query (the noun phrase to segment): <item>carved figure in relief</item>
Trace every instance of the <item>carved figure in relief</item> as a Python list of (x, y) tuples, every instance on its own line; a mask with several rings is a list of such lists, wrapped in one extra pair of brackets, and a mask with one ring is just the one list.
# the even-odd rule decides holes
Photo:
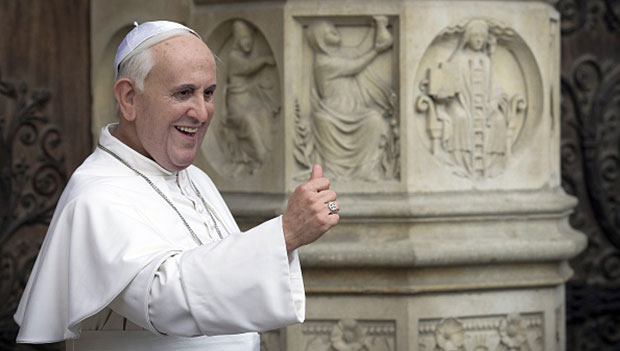
[(380, 16), (374, 18), (375, 24), (374, 44), (367, 52), (360, 52), (357, 48), (343, 47), (340, 30), (332, 23), (325, 20), (316, 21), (309, 26), (307, 32), (308, 41), (314, 52), (314, 63), (313, 68), (315, 84), (311, 92), (311, 120), (310, 125), (312, 142), (310, 154), (314, 161), (323, 164), (326, 172), (339, 179), (359, 179), (373, 181), (382, 178), (393, 178), (395, 174), (395, 135), (392, 128), (395, 124), (393, 113), (395, 95), (389, 83), (385, 81), (369, 66), (377, 56), (386, 51), (392, 46), (393, 39), (387, 28), (387, 17)]
[(280, 106), (273, 95), (274, 84), (273, 77), (267, 74), (261, 74), (266, 67), (275, 65), (275, 59), (270, 55), (259, 55), (254, 51), (255, 34), (253, 29), (243, 20), (235, 20), (232, 25), (234, 42), (228, 57), (228, 70), (227, 83), (225, 89), (225, 115), (223, 123), (224, 127), (224, 139), (231, 153), (233, 163), (237, 165), (233, 175), (237, 175), (246, 171), (252, 173), (256, 170), (265, 162), (270, 148), (266, 140), (270, 131), (270, 118), (275, 116), (279, 112)]
[(450, 57), (435, 68), (429, 69), (424, 89), (427, 95), (418, 99), (418, 111), (427, 111), (429, 135), (432, 141), (431, 151), (436, 154), (442, 151), (448, 154), (448, 162), (458, 167), (462, 175), (477, 179), (481, 179), (496, 175), (503, 169), (506, 157), (510, 155), (514, 132), (513, 114), (523, 112), (525, 101), (520, 95), (510, 98), (503, 93), (492, 73), (492, 57), (496, 44), (496, 37), (490, 33), (488, 24), (485, 20), (473, 19), (465, 27), (457, 47)]
[(435, 336), (436, 344), (435, 351), (465, 351), (464, 341), (465, 339), (465, 330), (461, 322), (454, 318), (447, 318), (438, 323), (435, 330)]

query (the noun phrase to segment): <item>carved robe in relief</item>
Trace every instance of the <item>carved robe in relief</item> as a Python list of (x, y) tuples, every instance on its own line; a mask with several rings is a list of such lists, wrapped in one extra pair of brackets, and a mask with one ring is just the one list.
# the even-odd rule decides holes
[(269, 136), (271, 119), (277, 112), (279, 107), (273, 96), (274, 84), (271, 76), (261, 73), (262, 65), (247, 58), (241, 53), (232, 51), (229, 58), (230, 65), (235, 67), (235, 76), (230, 78), (225, 88), (226, 100), (224, 113), (225, 117), (224, 125), (230, 129), (230, 133), (234, 134), (234, 138), (229, 141), (233, 162), (244, 163), (255, 162), (260, 164), (264, 162), (269, 148), (265, 140)]
[[(456, 51), (452, 57), (442, 65), (442, 70), (451, 73), (444, 75), (450, 79), (442, 83), (451, 87), (442, 90), (454, 92), (450, 96), (437, 96), (437, 116), (444, 124), (442, 143), (444, 150), (452, 154), (454, 162), (471, 173), (473, 166), (472, 153), (476, 145), (482, 148), (482, 152), (488, 155), (504, 154), (506, 149), (506, 123), (504, 115), (498, 110), (498, 94), (495, 90), (492, 79), (491, 62), (488, 53), (466, 49), (461, 49)], [(476, 131), (481, 132), (476, 136)]]
[[(259, 340), (256, 331), (270, 330), (303, 321), (305, 304), (303, 285), (297, 252), (287, 255), (280, 216), (244, 232), (240, 231), (224, 201), (208, 176), (194, 166), (175, 173), (169, 172), (119, 141), (104, 127), (99, 142), (144, 174), (172, 201), (203, 244), (198, 245), (177, 213), (146, 181), (109, 154), (98, 148), (75, 172), (60, 199), (40, 253), (14, 318), (21, 327), (16, 341), (26, 343), (45, 343), (71, 339), (67, 343), (69, 349), (100, 350), (178, 350), (259, 351)], [(133, 322), (140, 330), (127, 331), (123, 322), (119, 331), (106, 325), (117, 313)], [(114, 310), (113, 317), (104, 314), (110, 308)], [(204, 198), (202, 202), (192, 183)]]
[(385, 111), (392, 108), (390, 98), (392, 91), (388, 83), (383, 80), (369, 67), (356, 67), (355, 59), (317, 53), (314, 67), (317, 89), (313, 89), (311, 100), (312, 106), (312, 124), (317, 160), (326, 170), (337, 178), (359, 178), (367, 180), (376, 180), (382, 175), (381, 166), (382, 157), (385, 156), (383, 147), (388, 138), (388, 125), (384, 117)]

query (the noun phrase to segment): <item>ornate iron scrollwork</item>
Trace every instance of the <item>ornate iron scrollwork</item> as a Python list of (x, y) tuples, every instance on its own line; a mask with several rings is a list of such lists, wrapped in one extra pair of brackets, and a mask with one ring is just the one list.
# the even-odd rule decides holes
[(556, 5), (562, 16), (562, 45), (563, 49), (562, 96), (562, 183), (566, 191), (578, 197), (579, 203), (570, 219), (573, 226), (586, 234), (589, 240), (587, 249), (571, 263), (575, 270), (575, 275), (567, 285), (567, 350), (615, 350), (620, 348), (620, 295), (617, 287), (620, 282), (620, 69), (619, 58), (620, 2), (605, 0), (561, 0)]
[[(51, 97), (48, 91), (30, 91), (25, 83), (15, 84), (3, 80), (0, 73), (0, 97), (9, 101), (4, 110), (0, 110), (0, 276), (0, 349), (12, 349), (17, 331), (13, 316), (39, 249), (41, 243), (40, 236), (33, 240), (24, 228), (37, 224), (48, 225), (59, 195), (67, 180), (64, 163), (64, 158), (60, 149), (61, 134), (43, 113)], [(55, 349), (55, 345), (23, 346), (23, 349)]]

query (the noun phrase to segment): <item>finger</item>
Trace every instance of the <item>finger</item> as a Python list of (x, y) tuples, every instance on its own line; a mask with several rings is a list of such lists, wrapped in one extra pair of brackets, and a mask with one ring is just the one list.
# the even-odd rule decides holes
[(340, 218), (338, 214), (334, 213), (329, 215), (326, 223), (329, 227), (330, 228), (331, 228), (338, 224)]
[(330, 183), (329, 179), (328, 179), (324, 177), (320, 177), (320, 178), (311, 179), (311, 180), (304, 184), (302, 186), (307, 189), (316, 192), (320, 192), (329, 189)]
[(332, 190), (328, 189), (319, 192), (319, 197), (318, 195), (317, 201), (322, 201), (323, 203), (327, 203), (330, 201), (335, 201), (337, 198), (337, 194)]
[(312, 169), (310, 180), (311, 180), (323, 177), (323, 172), (322, 168), (319, 164), (315, 164)]

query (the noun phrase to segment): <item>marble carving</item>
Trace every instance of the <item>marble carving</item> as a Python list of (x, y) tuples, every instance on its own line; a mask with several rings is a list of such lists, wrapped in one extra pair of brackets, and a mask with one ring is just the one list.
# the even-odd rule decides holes
[(527, 104), (523, 91), (507, 93), (502, 86), (502, 76), (496, 74), (494, 67), (511, 63), (493, 57), (498, 44), (516, 34), (512, 30), (482, 19), (471, 19), (465, 24), (448, 28), (439, 36), (445, 38), (458, 36), (457, 44), (449, 57), (427, 71), (426, 79), (421, 82), (422, 95), (418, 98), (416, 106), (418, 111), (426, 114), (426, 127), (430, 143), (430, 151), (438, 159), (452, 167), (455, 174), (475, 180), (483, 180), (500, 174), (512, 152), (512, 146), (519, 134), (520, 129), (524, 121)]
[(306, 322), (303, 328), (304, 344), (299, 350), (310, 351), (395, 351), (395, 326), (393, 321), (364, 321), (346, 318), (336, 321), (327, 321), (323, 322), (311, 321)]
[(419, 351), (543, 351), (543, 319), (541, 313), (529, 314), (518, 314), (514, 313), (502, 316), (470, 317), (456, 318), (452, 317), (439, 320), (420, 320)]
[(277, 86), (277, 76), (274, 71), (275, 61), (273, 56), (268, 48), (256, 41), (257, 32), (250, 24), (243, 20), (234, 20), (232, 24), (232, 42), (226, 57), (226, 83), (224, 87), (225, 101), (220, 125), (218, 129), (222, 148), (227, 155), (229, 174), (233, 176), (249, 175), (253, 174), (265, 164), (271, 149), (271, 127), (280, 110), (280, 105)]
[[(386, 54), (392, 50), (393, 39), (388, 27), (388, 17), (376, 16), (372, 18), (372, 26), (364, 29), (369, 33), (374, 33), (363, 38), (357, 46), (344, 46), (342, 33), (333, 22), (326, 20), (316, 20), (306, 28), (306, 37), (314, 58), (312, 72), (314, 78), (310, 92), (311, 116), (298, 116), (297, 120), (295, 142), (295, 159), (308, 171), (313, 163), (321, 163), (327, 174), (333, 179), (375, 181), (382, 179), (392, 179), (398, 177), (398, 129), (394, 108), (396, 97), (389, 78), (379, 75), (372, 66), (378, 56)], [(364, 49), (366, 41), (371, 41), (370, 48)]]

